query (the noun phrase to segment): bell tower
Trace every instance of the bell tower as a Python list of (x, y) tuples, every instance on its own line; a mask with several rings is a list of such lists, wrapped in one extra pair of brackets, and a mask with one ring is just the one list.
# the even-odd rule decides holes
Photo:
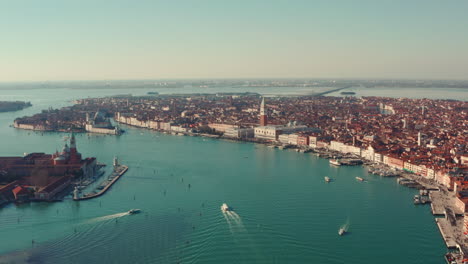
[(262, 101), (260, 107), (260, 126), (266, 126), (268, 124), (267, 119), (267, 117), (265, 107), (265, 102), (264, 97), (262, 97)]
[(71, 153), (75, 153), (77, 152), (76, 145), (76, 140), (74, 134), (72, 133), (70, 141), (70, 151)]

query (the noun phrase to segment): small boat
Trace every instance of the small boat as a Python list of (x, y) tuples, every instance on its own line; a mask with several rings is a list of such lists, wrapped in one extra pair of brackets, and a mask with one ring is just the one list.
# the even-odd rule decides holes
[(329, 177), (325, 176), (324, 179), (326, 182), (330, 182), (331, 180)]
[(454, 257), (453, 253), (449, 252), (450, 253), (445, 254), (444, 259), (445, 257), (446, 262), (449, 264), (456, 264), (457, 262), (455, 256)]
[(132, 209), (128, 211), (128, 214), (132, 215), (133, 214), (137, 214), (141, 212), (141, 210), (139, 209)]
[(338, 161), (340, 160), (334, 159), (330, 159), (329, 162), (331, 165), (339, 166), (342, 164)]
[(364, 181), (364, 179), (360, 177), (356, 177), (356, 179), (360, 181)]
[(223, 203), (221, 207), (221, 209), (223, 212), (232, 211), (232, 207), (231, 209), (226, 203)]
[(341, 236), (345, 234), (346, 232), (347, 231), (343, 228), (340, 228), (338, 232), (339, 235)]
[(430, 203), (431, 202), (429, 198), (426, 196), (421, 196), (420, 198), (420, 202), (423, 204)]

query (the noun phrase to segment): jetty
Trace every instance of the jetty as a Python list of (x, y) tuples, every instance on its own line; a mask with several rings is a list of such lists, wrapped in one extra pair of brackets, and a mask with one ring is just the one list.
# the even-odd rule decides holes
[(121, 176), (127, 172), (128, 168), (126, 165), (115, 164), (113, 171), (109, 177), (100, 185), (95, 189), (101, 190), (97, 192), (92, 192), (84, 195), (80, 197), (77, 189), (75, 189), (74, 194), (73, 200), (78, 201), (82, 200), (86, 200), (98, 197), (102, 195), (109, 190), (112, 185), (117, 181), (119, 180)]
[(461, 234), (461, 230), (455, 230), (453, 229), (457, 229), (455, 225), (451, 224), (449, 220), (444, 218), (436, 218), (435, 220), (446, 245), (446, 247), (450, 249), (453, 248), (457, 248), (458, 245), (457, 240), (456, 234), (460, 231)]

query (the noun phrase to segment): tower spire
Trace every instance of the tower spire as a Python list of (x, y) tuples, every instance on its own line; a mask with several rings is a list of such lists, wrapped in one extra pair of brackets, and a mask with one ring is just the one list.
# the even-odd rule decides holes
[(73, 131), (71, 134), (70, 144), (70, 148), (75, 149), (76, 149), (76, 141)]
[(262, 101), (260, 107), (260, 126), (266, 126), (267, 124), (267, 117), (265, 107), (265, 102), (264, 97), (262, 97)]
[(263, 96), (262, 99), (260, 109), (260, 115), (265, 115), (265, 101)]

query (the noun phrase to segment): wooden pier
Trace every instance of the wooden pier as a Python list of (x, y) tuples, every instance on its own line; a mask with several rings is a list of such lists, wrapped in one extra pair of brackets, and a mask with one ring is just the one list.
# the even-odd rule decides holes
[(124, 174), (125, 174), (128, 169), (128, 167), (124, 165), (120, 165), (116, 167), (115, 167), (112, 173), (112, 175), (116, 174), (107, 184), (103, 189), (96, 193), (86, 194), (81, 197), (73, 198), (74, 201), (86, 200), (98, 197), (104, 194), (120, 177)]

